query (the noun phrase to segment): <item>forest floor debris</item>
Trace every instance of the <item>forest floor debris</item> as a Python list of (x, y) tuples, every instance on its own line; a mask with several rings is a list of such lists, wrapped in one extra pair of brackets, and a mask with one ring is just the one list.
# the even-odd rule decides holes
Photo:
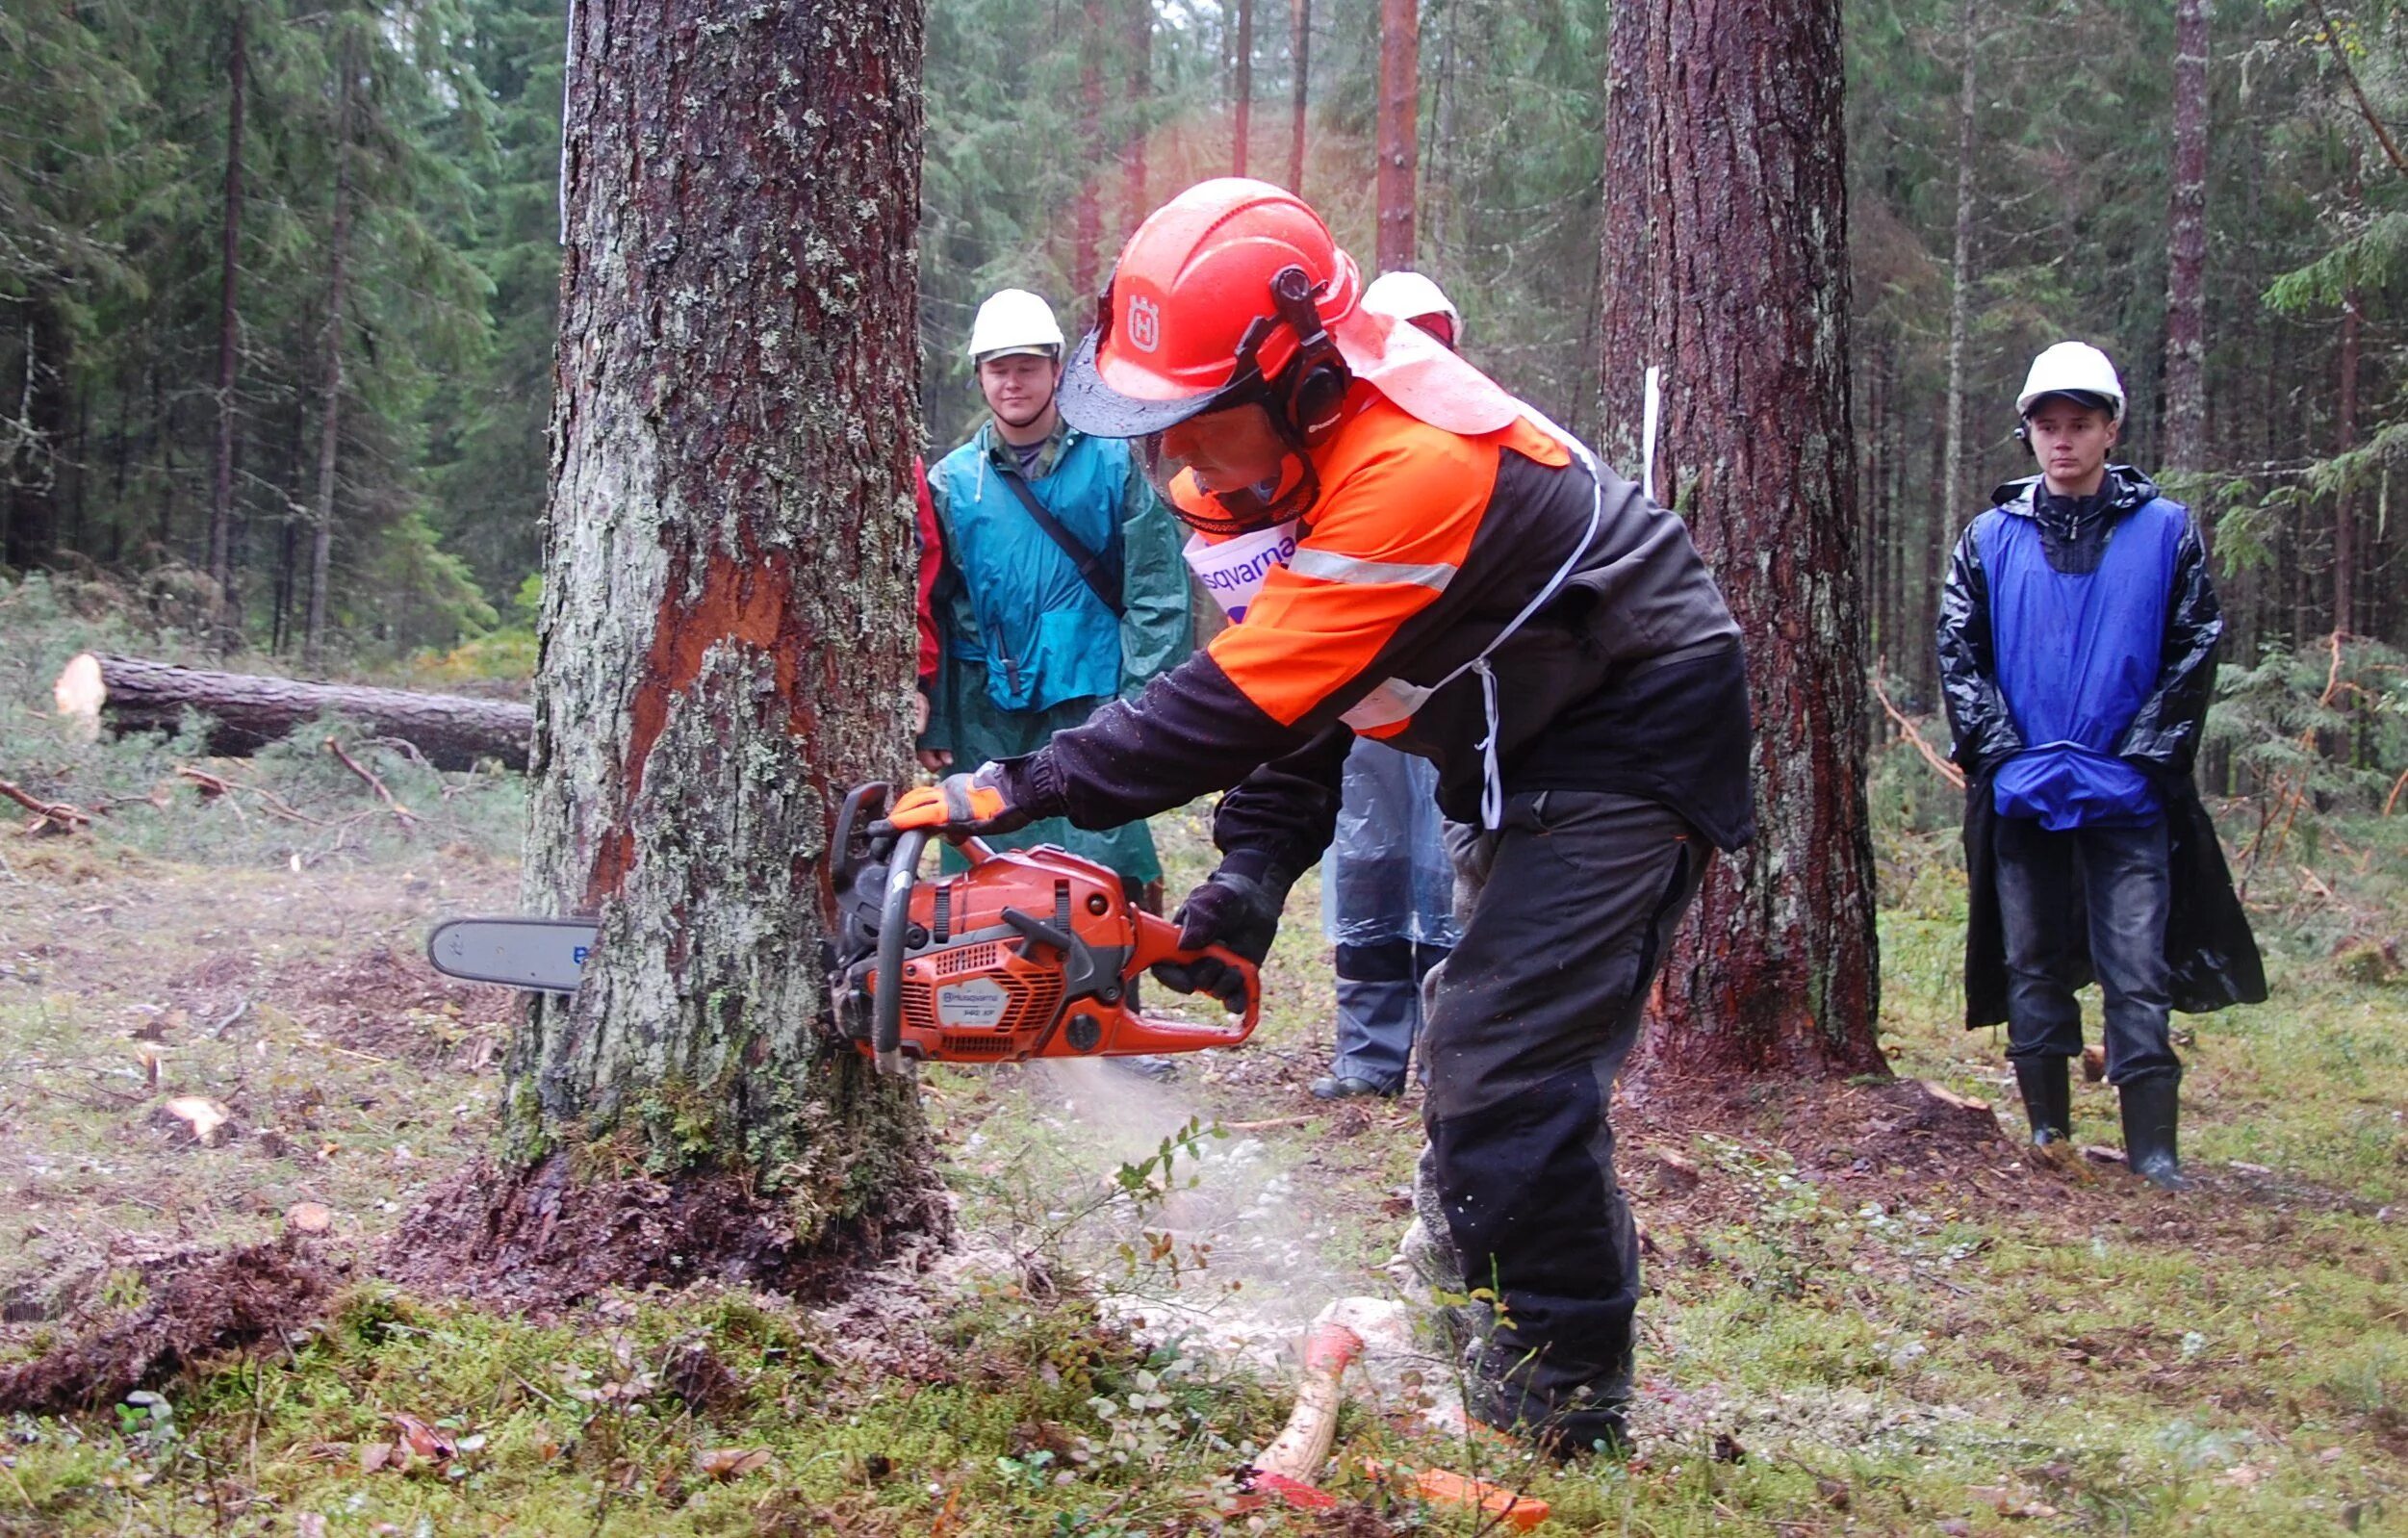
[[(1327, 976), (1308, 881), (1268, 967), (1272, 1014), (1245, 1050), (1192, 1056), (1162, 1085), (1101, 1068), (932, 1069), (923, 1077), (959, 1235), (805, 1296), (685, 1273), (681, 1235), (638, 1170), (605, 1204), (554, 1221), (649, 1233), (633, 1270), (468, 1281), (451, 1247), (391, 1237), (431, 1192), (477, 1182), (497, 1126), (508, 993), (441, 985), (417, 958), (435, 917), (514, 901), (507, 860), (389, 844), (301, 866), (261, 849), (225, 863), (147, 853), (115, 826), (73, 838), (13, 840), (0, 928), (0, 1372), (101, 1411), (17, 1417), (0, 1459), (0, 1533), (165, 1530), (223, 1520), (227, 1532), (476, 1530), (507, 1511), (526, 1532), (1121, 1533), (1469, 1531), (1465, 1517), (1363, 1473), (1361, 1459), (1489, 1480), (1549, 1503), (1541, 1531), (1881, 1530), (2379, 1531), (2408, 1514), (2408, 1317), (2395, 1299), (2408, 1251), (2396, 1216), (2408, 1194), (2408, 999), (2326, 973), (2293, 975), (2286, 1005), (2196, 1022), (2186, 1125), (2197, 1191), (2163, 1198), (2110, 1168), (2035, 1157), (2022, 1141), (1996, 1041), (1954, 1028), (1956, 923), (1944, 882), (1919, 882), (1885, 915), (1887, 1045), (1900, 1079), (1841, 1085), (1645, 1083), (1622, 1099), (1620, 1162), (1648, 1238), (1635, 1463), (1555, 1470), (1448, 1422), (1454, 1368), (1411, 1341), (1354, 1369), (1323, 1479), (1335, 1511), (1238, 1513), (1236, 1474), (1280, 1425), (1296, 1345), (1316, 1313), (1344, 1294), (1397, 1298), (1384, 1266), (1409, 1214), (1420, 1100), (1315, 1103), (1305, 1088), (1326, 1065)], [(187, 1095), (226, 1109), (214, 1145), (151, 1118)], [(2077, 1085), (2077, 1134), (2114, 1143), (2113, 1091)], [(1172, 821), (1173, 884), (1201, 865), (1200, 832)], [(1140, 1200), (1116, 1177), (1152, 1161)]]

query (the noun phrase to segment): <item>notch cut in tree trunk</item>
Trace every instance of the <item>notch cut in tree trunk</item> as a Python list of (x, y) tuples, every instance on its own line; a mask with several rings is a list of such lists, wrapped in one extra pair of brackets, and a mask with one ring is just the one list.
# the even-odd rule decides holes
[(70, 659), (53, 687), (59, 713), (120, 734), (138, 731), (175, 731), (189, 710), (212, 720), (207, 751), (219, 756), (245, 756), (320, 717), (341, 716), (411, 742), (437, 769), (465, 770), (489, 759), (518, 771), (526, 768), (533, 727), (533, 707), (508, 701), (337, 684), (189, 668), (153, 660), (87, 653)]

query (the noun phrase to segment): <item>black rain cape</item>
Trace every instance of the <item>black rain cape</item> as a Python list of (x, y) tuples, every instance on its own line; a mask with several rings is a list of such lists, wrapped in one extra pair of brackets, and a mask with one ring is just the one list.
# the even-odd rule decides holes
[[(2172, 1008), (2191, 1014), (2267, 998), (2261, 960), (2210, 818), (2192, 782), (2191, 767), (2215, 676), (2215, 654), (2223, 625), (2201, 546), (2194, 529), (2184, 534), (2174, 562), (2158, 682), (2115, 745), (2116, 756), (2147, 773), (2161, 794), (2168, 825), (2169, 908), (2165, 946)], [(1970, 779), (1963, 833), (1969, 891), (1965, 970), (1966, 1026), (1977, 1029), (2006, 1021), (2008, 986), (2003, 930), (1996, 889), (1994, 775), (2001, 764), (2026, 747), (2000, 688), (1991, 644), (1989, 589), (1975, 521), (1959, 542), (1942, 597), (1938, 638), (1942, 687), (1955, 738), (1953, 756)], [(2160, 499), (2156, 485), (2131, 467), (2113, 466), (2105, 489), (2114, 522)], [(1998, 488), (1992, 517), (2033, 517), (2037, 476)], [(2088, 934), (2079, 913), (2074, 934)]]

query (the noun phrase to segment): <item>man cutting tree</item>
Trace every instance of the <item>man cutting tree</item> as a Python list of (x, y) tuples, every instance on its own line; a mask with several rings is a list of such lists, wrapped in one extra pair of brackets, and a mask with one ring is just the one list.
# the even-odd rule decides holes
[[(1608, 1102), (1653, 975), (1710, 854), (1751, 837), (1747, 693), (1735, 625), (1682, 525), (1542, 417), (1415, 327), (1363, 310), (1358, 269), (1308, 205), (1267, 183), (1226, 178), (1195, 186), (1153, 214), (1131, 238), (1062, 388), (1063, 415), (1080, 431), (1135, 441), (1149, 476), (1207, 544), (1192, 559), (1257, 584), (1211, 647), (1034, 753), (955, 774), (896, 803), (894, 824), (979, 835), (1050, 815), (1108, 828), (1229, 786), (1213, 819), (1221, 863), (1179, 910), (1184, 945), (1267, 954), (1291, 884), (1330, 843), (1347, 753), (1359, 732), (1435, 761), (1446, 813), (1480, 827), (1485, 879), (1426, 1019), (1425, 1173), (1460, 1279), (1499, 1299), (1494, 1326), (1470, 1347), (1473, 1412), (1564, 1452), (1623, 1444), (1639, 1279), (1636, 1236), (1614, 1175)], [(1232, 980), (1211, 960), (1157, 971), (1173, 987), (1222, 993)]]

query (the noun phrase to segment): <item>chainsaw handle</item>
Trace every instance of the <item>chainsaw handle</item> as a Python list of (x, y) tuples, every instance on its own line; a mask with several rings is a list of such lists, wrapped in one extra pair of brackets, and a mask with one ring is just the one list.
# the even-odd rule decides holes
[(929, 832), (915, 828), (900, 833), (887, 870), (886, 886), (882, 905), (877, 955), (877, 986), (874, 993), (871, 1042), (876, 1069), (883, 1075), (901, 1074), (902, 975), (909, 927), (909, 904)]
[(1258, 963), (1226, 947), (1217, 944), (1192, 950), (1180, 946), (1181, 927), (1167, 918), (1133, 908), (1136, 935), (1132, 968), (1148, 968), (1164, 962), (1186, 962), (1211, 957), (1238, 973), (1243, 986), (1244, 1005), (1240, 1039), (1250, 1034), (1258, 1022), (1261, 1005), (1261, 987)]

